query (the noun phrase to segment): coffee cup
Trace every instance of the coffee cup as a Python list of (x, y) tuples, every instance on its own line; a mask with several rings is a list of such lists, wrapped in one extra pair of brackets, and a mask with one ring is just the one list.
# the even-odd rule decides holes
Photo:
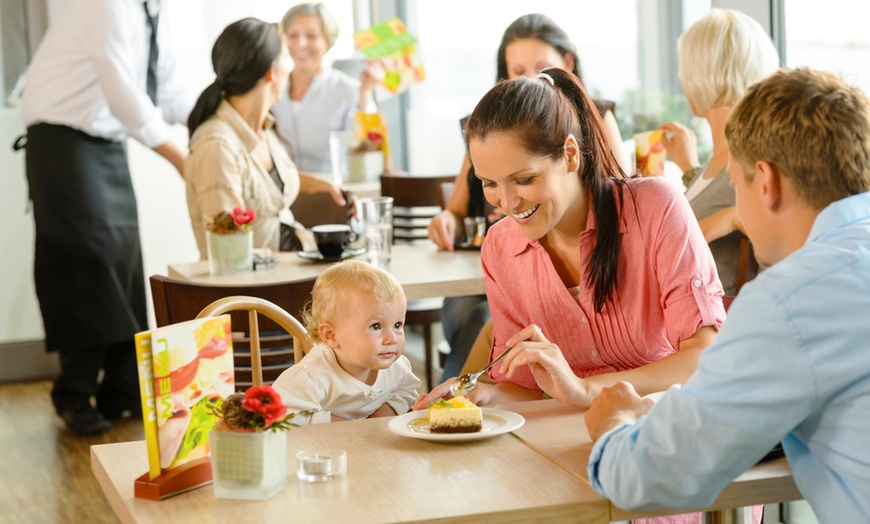
[(312, 227), (313, 235), (319, 251), (324, 257), (331, 258), (336, 258), (340, 257), (347, 247), (349, 243), (354, 242), (357, 238), (356, 233), (352, 231), (351, 226), (344, 224), (325, 224)]

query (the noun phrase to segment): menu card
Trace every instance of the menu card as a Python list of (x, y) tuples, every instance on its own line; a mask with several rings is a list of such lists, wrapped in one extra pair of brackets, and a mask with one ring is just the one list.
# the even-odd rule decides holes
[(163, 327), (136, 335), (136, 341), (144, 424), (149, 466), (149, 476), (153, 479), (163, 471), (209, 455), (208, 433), (217, 419), (212, 410), (222, 398), (229, 396), (234, 391), (234, 378), (230, 316), (224, 315), (218, 317), (199, 319)]
[(369, 29), (357, 32), (353, 35), (356, 47), (361, 50), (366, 57), (372, 59), (380, 59), (385, 69), (385, 77), (382, 85), (393, 94), (404, 92), (411, 86), (425, 78), (425, 71), (415, 45), (417, 40), (414, 36), (407, 32), (407, 28), (399, 18), (394, 18), (373, 26)]

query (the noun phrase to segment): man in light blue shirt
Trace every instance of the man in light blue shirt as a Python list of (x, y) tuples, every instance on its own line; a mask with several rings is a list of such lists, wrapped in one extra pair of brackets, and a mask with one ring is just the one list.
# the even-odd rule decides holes
[(729, 174), (737, 192), (737, 209), (761, 263), (772, 267), (741, 289), (715, 342), (701, 357), (699, 368), (685, 386), (671, 388), (653, 408), (651, 400), (639, 398), (630, 384), (622, 383), (604, 390), (585, 415), (594, 445), (587, 469), (593, 488), (624, 509), (693, 508), (709, 506), (723, 488), (781, 440), (796, 483), (822, 522), (870, 522), (870, 357), (870, 181), (870, 103), (862, 92), (833, 75), (803, 69), (782, 70), (752, 87), (734, 109), (725, 128), (731, 154)]

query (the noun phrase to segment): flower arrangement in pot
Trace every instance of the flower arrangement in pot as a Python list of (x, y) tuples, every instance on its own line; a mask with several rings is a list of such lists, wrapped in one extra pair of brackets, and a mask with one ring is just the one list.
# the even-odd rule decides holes
[(252, 209), (245, 210), (241, 206), (237, 206), (231, 212), (221, 211), (213, 217), (204, 216), (203, 219), (206, 223), (207, 230), (215, 234), (233, 234), (244, 233), (250, 231), (251, 225), (256, 218), (256, 212)]
[(235, 208), (230, 212), (222, 211), (213, 217), (203, 216), (206, 227), (206, 239), (210, 273), (217, 274), (249, 270), (253, 270), (253, 233), (250, 226), (256, 219), (256, 215), (253, 209), (246, 210), (239, 206)]
[(221, 419), (216, 426), (228, 431), (249, 432), (286, 430), (293, 426), (291, 421), (297, 414), (289, 413), (277, 391), (270, 385), (251, 387), (243, 393), (238, 392), (228, 396), (214, 412)]
[(269, 385), (249, 388), (245, 393), (235, 393), (226, 398), (213, 412), (221, 419), (210, 433), (212, 467), (215, 497), (223, 498), (262, 500), (271, 497), (286, 485), (287, 471), (287, 454), (286, 431), (295, 425), (291, 422), (297, 413), (289, 413), (277, 391)]

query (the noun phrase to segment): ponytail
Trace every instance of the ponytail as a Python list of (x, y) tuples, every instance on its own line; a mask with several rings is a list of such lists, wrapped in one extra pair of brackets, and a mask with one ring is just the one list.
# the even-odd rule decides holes
[(215, 114), (224, 97), (222, 88), (216, 79), (215, 81), (206, 88), (200, 95), (188, 118), (189, 137), (192, 137), (198, 127)]
[(580, 172), (581, 182), (589, 192), (596, 229), (596, 242), (591, 254), (591, 262), (587, 265), (586, 278), (587, 285), (593, 288), (593, 301), (596, 312), (600, 312), (617, 286), (619, 247), (619, 223), (623, 201), (623, 187), (622, 178), (613, 176), (622, 172), (604, 136), (602, 119), (598, 110), (578, 79), (573, 75), (561, 69), (547, 69), (541, 73), (552, 78), (554, 84), (572, 104), (578, 115), (579, 136), (574, 135), (578, 140), (582, 154)]
[(211, 52), (212, 64), (217, 78), (200, 95), (188, 119), (189, 134), (191, 138), (197, 128), (214, 115), (224, 98), (246, 93), (253, 89), (280, 55), (283, 44), (280, 31), (276, 24), (262, 21), (255, 18), (244, 18), (227, 26), (216, 40)]

